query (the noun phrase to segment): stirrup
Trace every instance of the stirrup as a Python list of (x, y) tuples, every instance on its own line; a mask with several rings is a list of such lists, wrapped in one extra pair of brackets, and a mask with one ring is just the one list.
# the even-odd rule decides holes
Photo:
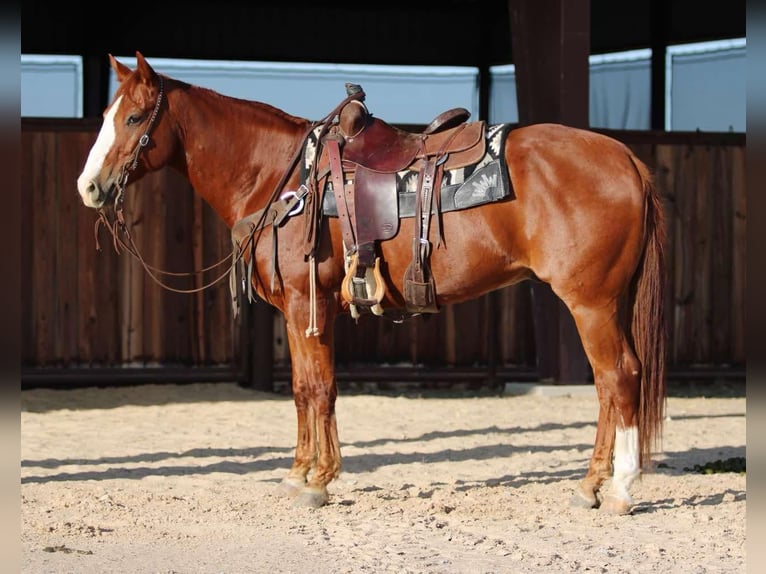
[[(364, 287), (366, 297), (362, 297), (356, 296), (353, 283), (355, 279), (359, 281), (356, 277), (358, 265), (358, 252), (352, 256), (346, 275), (341, 283), (341, 295), (345, 301), (352, 305), (370, 307), (374, 314), (378, 315), (383, 313), (380, 303), (385, 293), (385, 283), (380, 271), (380, 258), (376, 257), (373, 269), (365, 268)], [(374, 281), (374, 292), (371, 296), (371, 285)], [(369, 275), (372, 270), (372, 277)]]

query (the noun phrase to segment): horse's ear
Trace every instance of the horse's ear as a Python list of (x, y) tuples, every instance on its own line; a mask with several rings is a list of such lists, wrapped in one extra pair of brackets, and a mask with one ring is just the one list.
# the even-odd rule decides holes
[(120, 83), (131, 74), (132, 70), (128, 67), (120, 62), (111, 54), (109, 54), (109, 59), (111, 66), (115, 72), (117, 78)]
[(147, 83), (153, 83), (156, 73), (143, 56), (138, 50), (136, 53), (137, 65), (137, 69), (139, 73), (140, 77), (147, 81)]

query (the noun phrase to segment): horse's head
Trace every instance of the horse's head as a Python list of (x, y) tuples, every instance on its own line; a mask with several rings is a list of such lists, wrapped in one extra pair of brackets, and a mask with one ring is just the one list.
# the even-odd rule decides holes
[(140, 52), (136, 52), (137, 66), (134, 71), (118, 61), (110, 54), (108, 58), (120, 84), (112, 101), (103, 114), (104, 120), (100, 131), (77, 182), (78, 191), (85, 205), (94, 208), (100, 208), (113, 203), (128, 181), (129, 176), (132, 182), (148, 171), (159, 168), (167, 162), (169, 154), (168, 146), (160, 144), (163, 139), (162, 118), (166, 103), (162, 79), (146, 61)]

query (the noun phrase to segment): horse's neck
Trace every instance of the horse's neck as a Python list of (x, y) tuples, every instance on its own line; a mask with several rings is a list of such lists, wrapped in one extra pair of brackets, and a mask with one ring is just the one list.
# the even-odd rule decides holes
[(184, 156), (183, 169), (195, 190), (218, 214), (230, 227), (238, 220), (263, 207), (291, 165), (291, 159), (302, 144), (301, 139), (309, 124), (308, 120), (294, 117), (268, 105), (231, 98), (200, 88), (181, 92), (187, 100), (182, 113), (177, 114)]

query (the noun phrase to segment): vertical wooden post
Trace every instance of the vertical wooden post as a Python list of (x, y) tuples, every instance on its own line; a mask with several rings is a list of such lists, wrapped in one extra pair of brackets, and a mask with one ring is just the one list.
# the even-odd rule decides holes
[[(544, 122), (555, 122), (577, 127), (589, 127), (589, 121), (590, 0), (509, 0), (513, 57), (515, 66), (520, 124), (525, 125)], [(536, 349), (538, 360), (538, 369), (542, 378), (562, 383), (579, 383), (589, 378), (590, 370), (572, 316), (546, 283), (534, 283), (532, 289)]]

